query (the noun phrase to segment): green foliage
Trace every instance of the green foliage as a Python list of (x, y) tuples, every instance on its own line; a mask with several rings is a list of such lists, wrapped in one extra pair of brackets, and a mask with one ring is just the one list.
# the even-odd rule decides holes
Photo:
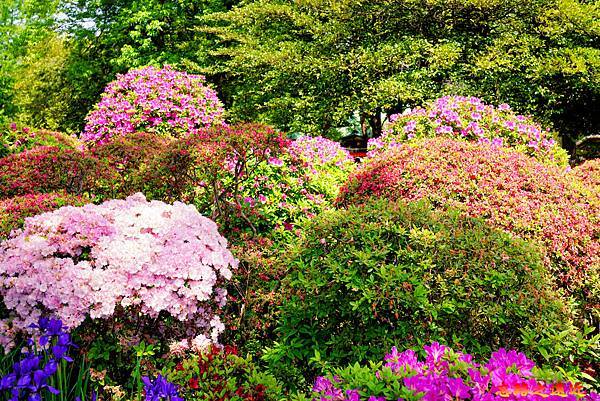
[[(309, 378), (318, 370), (380, 356), (376, 350), (398, 345), (402, 347), (414, 346), (436, 340), (457, 347), (468, 347), (477, 356), (499, 347), (517, 347), (539, 357), (535, 342), (524, 343), (522, 333), (540, 333), (570, 328), (570, 308), (560, 296), (551, 290), (551, 283), (536, 247), (502, 232), (490, 228), (480, 221), (461, 217), (456, 212), (435, 212), (426, 204), (397, 204), (378, 201), (364, 206), (323, 213), (305, 228), (303, 238), (283, 257), (282, 264), (291, 270), (283, 284), (283, 292), (290, 291), (294, 295), (282, 305), (278, 328), (279, 341), (264, 357), (280, 375), (300, 374)], [(575, 358), (584, 357), (575, 346), (555, 357), (561, 359), (573, 353)], [(588, 349), (593, 343), (582, 341)], [(308, 368), (309, 359), (314, 367)]]

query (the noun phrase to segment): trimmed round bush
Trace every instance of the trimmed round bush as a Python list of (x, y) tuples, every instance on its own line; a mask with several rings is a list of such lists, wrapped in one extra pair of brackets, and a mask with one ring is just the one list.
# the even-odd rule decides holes
[(170, 141), (157, 135), (143, 132), (136, 132), (116, 137), (110, 141), (98, 144), (89, 149), (89, 153), (109, 167), (112, 175), (109, 179), (102, 183), (102, 194), (110, 198), (123, 198), (138, 192), (143, 191), (146, 186), (145, 179), (146, 170), (152, 160), (165, 152)]
[(510, 232), (522, 238), (540, 241), (546, 250), (546, 264), (551, 268), (557, 284), (576, 296), (593, 315), (598, 303), (592, 296), (594, 289), (588, 284), (590, 277), (596, 276), (600, 265), (600, 205), (583, 185), (560, 168), (543, 164), (519, 152), (496, 148), (485, 144), (471, 143), (440, 138), (422, 140), (411, 144), (402, 144), (367, 163), (349, 179), (347, 186), (342, 189), (340, 199), (342, 204), (361, 203), (370, 197), (382, 197), (392, 200), (411, 200), (426, 199), (441, 207), (458, 207), (470, 216), (483, 218), (492, 225)]
[(482, 221), (463, 216), (457, 211), (440, 211), (423, 202), (411, 204), (378, 200), (360, 206), (351, 206), (344, 210), (324, 212), (305, 227), (303, 238), (284, 254), (281, 263), (291, 271), (283, 281), (282, 292), (293, 294), (282, 306), (278, 321), (276, 345), (268, 351), (266, 358), (276, 369), (287, 370), (284, 375), (298, 368), (302, 376), (311, 377), (314, 372), (307, 368), (309, 359), (318, 354), (318, 360), (334, 366), (381, 357), (380, 350), (396, 345), (404, 347), (416, 346), (432, 341), (443, 341), (454, 346), (467, 347), (479, 356), (497, 348), (522, 346), (535, 353), (535, 344), (524, 345), (523, 332), (538, 338), (547, 330), (571, 330), (571, 311), (554, 291), (537, 247), (502, 231), (491, 228)]
[(37, 193), (24, 195), (2, 200), (0, 200), (0, 239), (6, 237), (14, 230), (22, 227), (25, 218), (46, 212), (55, 210), (65, 205), (81, 206), (88, 203), (85, 197), (56, 192), (54, 193)]
[(207, 86), (205, 77), (178, 71), (167, 65), (160, 69), (152, 66), (131, 70), (125, 74), (118, 75), (116, 80), (107, 86), (100, 101), (86, 118), (86, 125), (81, 137), (85, 142), (100, 143), (108, 141), (113, 137), (136, 132), (146, 132), (168, 137), (182, 137), (205, 127), (223, 124), (223, 107), (214, 90)]
[[(216, 342), (218, 336), (224, 329), (217, 311), (225, 305), (227, 292), (223, 286), (224, 282), (230, 279), (237, 262), (227, 248), (227, 241), (220, 235), (214, 222), (200, 215), (194, 207), (178, 202), (170, 205), (157, 201), (148, 202), (140, 193), (123, 200), (113, 200), (97, 205), (89, 204), (82, 207), (65, 207), (27, 219), (23, 231), (17, 231), (0, 246), (0, 294), (9, 313), (8, 322), (11, 330), (2, 334), (4, 344), (8, 343), (15, 332), (26, 329), (42, 315), (52, 315), (62, 320), (71, 329), (78, 327), (87, 319), (109, 319), (119, 309), (128, 309), (130, 316), (146, 316), (154, 319), (172, 316), (171, 325), (189, 321), (185, 335), (210, 344)], [(155, 321), (154, 330), (159, 326)]]
[(99, 180), (109, 178), (112, 174), (109, 168), (96, 158), (80, 150), (44, 146), (11, 155), (0, 159), (0, 199), (4, 199), (27, 194), (65, 191), (65, 192), (78, 195), (95, 189)]
[(371, 155), (396, 146), (401, 143), (429, 137), (444, 137), (488, 144), (500, 147), (509, 147), (534, 157), (541, 161), (567, 167), (568, 159), (567, 152), (555, 141), (557, 135), (543, 128), (529, 117), (519, 115), (511, 109), (508, 104), (502, 104), (497, 107), (484, 103), (479, 97), (446, 96), (436, 100), (425, 107), (418, 107), (405, 113), (390, 116), (390, 124), (382, 137), (368, 141)]

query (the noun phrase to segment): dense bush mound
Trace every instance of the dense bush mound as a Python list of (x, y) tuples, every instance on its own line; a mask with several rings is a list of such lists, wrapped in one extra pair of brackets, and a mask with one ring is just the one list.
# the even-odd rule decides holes
[(81, 138), (86, 142), (103, 143), (114, 137), (134, 132), (147, 132), (169, 137), (181, 137), (205, 127), (223, 123), (223, 107), (214, 90), (207, 86), (204, 77), (174, 70), (171, 66), (166, 66), (161, 69), (150, 66), (138, 69), (134, 69), (123, 75), (118, 75), (116, 80), (107, 86), (101, 100), (86, 118), (86, 126)]
[(305, 370), (308, 360), (318, 351), (321, 359), (335, 366), (379, 356), (379, 351), (392, 345), (413, 346), (436, 340), (467, 347), (479, 355), (499, 346), (511, 347), (520, 346), (522, 333), (529, 333), (535, 338), (542, 337), (545, 330), (555, 330), (569, 327), (569, 310), (551, 289), (551, 284), (537, 248), (502, 231), (493, 229), (483, 222), (462, 216), (457, 212), (434, 211), (428, 204), (390, 203), (384, 199), (361, 206), (351, 206), (346, 210), (326, 212), (317, 217), (306, 227), (303, 238), (282, 256), (281, 264), (291, 270), (280, 291), (293, 294), (283, 305), (277, 331), (279, 344), (269, 351), (268, 360), (276, 366), (295, 366)]
[[(215, 223), (199, 214), (194, 207), (177, 202), (171, 206), (157, 201), (147, 202), (143, 195), (138, 194), (123, 200), (112, 200), (99, 205), (90, 204), (82, 207), (65, 207), (27, 219), (23, 231), (18, 231), (0, 246), (0, 294), (10, 314), (7, 325), (11, 330), (4, 330), (1, 337), (5, 346), (15, 332), (29, 327), (43, 314), (50, 314), (60, 318), (69, 328), (76, 328), (87, 319), (111, 318), (117, 309), (126, 308), (130, 317), (145, 316), (155, 319), (166, 314), (176, 319), (169, 325), (176, 326), (176, 321), (191, 323), (182, 334), (188, 337), (197, 335), (196, 342), (215, 343), (224, 328), (216, 311), (226, 303), (226, 291), (221, 285), (232, 276), (231, 270), (237, 263), (228, 249), (226, 240), (219, 234)], [(160, 325), (155, 321), (153, 331)]]
[(110, 177), (112, 173), (100, 160), (82, 151), (73, 149), (61, 149), (57, 147), (37, 147), (30, 150), (8, 156), (0, 159), (0, 200), (26, 194), (64, 191), (70, 194), (81, 194), (95, 189), (99, 180)]
[(424, 347), (425, 355), (423, 359), (414, 351), (410, 349), (400, 352), (395, 346), (384, 358), (385, 364), (379, 363), (368, 366), (355, 365), (344, 369), (337, 369), (328, 377), (318, 377), (313, 387), (313, 400), (359, 401), (368, 399), (370, 401), (393, 401), (414, 399), (420, 395), (425, 400), (486, 400), (490, 401), (511, 400), (529, 401), (540, 400), (557, 401), (566, 400), (597, 401), (600, 397), (597, 393), (585, 390), (580, 383), (573, 383), (559, 373), (560, 367), (548, 372), (542, 372), (525, 354), (512, 350), (500, 349), (492, 354), (485, 364), (476, 362), (472, 355), (454, 351), (446, 346), (435, 342)]
[(38, 193), (19, 196), (3, 200), (0, 200), (0, 239), (8, 236), (12, 230), (20, 228), (23, 224), (25, 218), (46, 212), (55, 210), (66, 205), (80, 206), (89, 203), (85, 197), (58, 192), (52, 193)]
[(539, 160), (566, 166), (568, 161), (568, 156), (566, 152), (554, 139), (555, 135), (544, 129), (530, 118), (515, 113), (506, 103), (496, 107), (486, 104), (480, 99), (474, 97), (450, 96), (445, 96), (431, 103), (424, 108), (419, 107), (403, 114), (397, 114), (390, 116), (391, 123), (382, 137), (368, 141), (372, 154), (395, 146), (401, 143), (421, 138), (434, 137), (445, 137), (514, 148)]
[(297, 220), (315, 215), (334, 200), (340, 186), (354, 166), (347, 153), (333, 142), (322, 138), (292, 143), (281, 133), (267, 126), (256, 124), (241, 124), (227, 127), (218, 126), (202, 130), (170, 143), (164, 152), (157, 154), (151, 161), (139, 181), (145, 183), (143, 192), (154, 198), (170, 200), (178, 199), (195, 204), (203, 214), (209, 215), (227, 231), (250, 229), (255, 232), (284, 226), (290, 229)]
[(579, 182), (559, 168), (542, 164), (518, 152), (495, 148), (485, 144), (478, 144), (437, 138), (424, 140), (413, 144), (402, 145), (374, 159), (351, 177), (340, 198), (342, 203), (360, 203), (370, 196), (407, 200), (428, 199), (437, 205), (460, 207), (468, 216), (481, 217), (493, 225), (511, 232), (523, 238), (539, 240), (547, 250), (547, 260), (552, 268), (557, 282), (593, 307), (597, 300), (590, 298), (593, 289), (583, 283), (597, 275), (600, 262), (600, 205)]

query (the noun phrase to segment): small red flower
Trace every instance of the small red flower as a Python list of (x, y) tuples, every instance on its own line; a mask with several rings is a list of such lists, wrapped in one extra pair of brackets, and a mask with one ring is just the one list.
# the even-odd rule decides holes
[(199, 388), (199, 383), (198, 378), (191, 378), (188, 384), (190, 388), (195, 390)]

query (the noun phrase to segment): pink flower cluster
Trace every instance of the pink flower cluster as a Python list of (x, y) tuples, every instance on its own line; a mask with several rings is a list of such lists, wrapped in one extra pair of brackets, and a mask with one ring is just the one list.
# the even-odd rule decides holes
[(511, 232), (525, 239), (533, 239), (542, 243), (548, 252), (547, 262), (561, 285), (573, 292), (578, 292), (591, 305), (599, 302), (592, 300), (589, 292), (593, 288), (582, 285), (593, 271), (600, 269), (600, 204), (567, 173), (561, 168), (541, 163), (519, 152), (491, 147), (487, 145), (442, 138), (432, 138), (400, 145), (372, 159), (351, 177), (348, 184), (341, 189), (340, 202), (362, 203), (368, 196), (382, 196), (391, 199), (417, 200), (425, 198), (437, 205), (458, 207), (470, 216), (484, 218), (493, 225)]
[(542, 161), (548, 161), (566, 167), (568, 159), (567, 152), (557, 144), (550, 131), (544, 129), (530, 118), (516, 113), (506, 104), (502, 104), (497, 107), (485, 103), (477, 97), (446, 96), (440, 98), (423, 108), (419, 107), (403, 114), (390, 115), (390, 125), (382, 137), (370, 140), (369, 147), (371, 155), (382, 149), (387, 149), (406, 141), (419, 138), (441, 136), (489, 144), (493, 146), (505, 146), (521, 151)]
[[(375, 401), (400, 401), (391, 383), (395, 379), (401, 386), (415, 394), (421, 394), (424, 401), (468, 400), (479, 401), (577, 401), (599, 401), (600, 397), (597, 393), (584, 391), (582, 385), (559, 381), (550, 383), (537, 379), (535, 371), (536, 365), (522, 353), (512, 350), (500, 349), (493, 353), (485, 364), (475, 363), (471, 355), (456, 352), (444, 345), (435, 342), (425, 347), (426, 357), (424, 361), (420, 361), (415, 351), (409, 349), (401, 353), (394, 347), (385, 357), (384, 369), (374, 373), (373, 382), (381, 382), (382, 386), (371, 385), (364, 388), (350, 388), (349, 382), (356, 382), (365, 378), (345, 377), (318, 377), (313, 387), (313, 401), (361, 401), (360, 394), (368, 393), (362, 400)], [(386, 370), (392, 374), (392, 378), (383, 379)], [(368, 395), (374, 392), (380, 393), (375, 395)], [(395, 394), (386, 396), (381, 393)]]
[(204, 77), (174, 70), (171, 66), (165, 66), (161, 69), (150, 66), (132, 70), (125, 74), (117, 76), (117, 80), (108, 85), (100, 101), (86, 118), (87, 123), (81, 137), (85, 142), (100, 143), (108, 141), (112, 137), (140, 131), (159, 134), (163, 136), (180, 137), (212, 125), (223, 123), (223, 107), (214, 90), (206, 86)]
[(162, 312), (166, 312), (178, 320), (194, 322), (198, 334), (215, 343), (224, 328), (216, 311), (225, 305), (227, 292), (220, 284), (230, 279), (237, 262), (227, 248), (227, 241), (219, 234), (215, 223), (199, 214), (194, 206), (176, 202), (172, 206), (158, 201), (148, 202), (142, 194), (136, 194), (124, 200), (111, 200), (99, 205), (89, 204), (82, 207), (65, 207), (27, 219), (23, 230), (18, 231), (0, 245), (0, 293), (11, 316), (3, 325), (12, 327), (12, 331), (26, 329), (42, 315), (55, 315), (71, 328), (77, 327), (88, 317), (92, 319), (109, 318), (117, 307), (132, 308), (147, 316), (156, 317)]

